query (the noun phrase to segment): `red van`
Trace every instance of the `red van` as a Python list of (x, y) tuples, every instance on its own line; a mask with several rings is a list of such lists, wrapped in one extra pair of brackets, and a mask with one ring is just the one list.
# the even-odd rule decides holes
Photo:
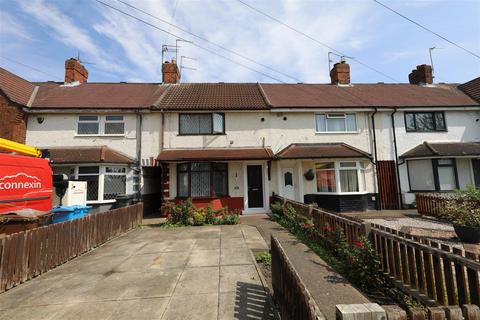
[(23, 209), (31, 209), (42, 212), (48, 212), (52, 207), (52, 170), (47, 159), (37, 158), (11, 154), (0, 153), (0, 215), (17, 212)]

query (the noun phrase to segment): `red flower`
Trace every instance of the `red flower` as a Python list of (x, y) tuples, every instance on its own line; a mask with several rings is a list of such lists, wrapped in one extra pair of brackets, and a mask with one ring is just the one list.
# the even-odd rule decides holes
[(308, 229), (312, 227), (312, 225), (308, 223), (304, 223), (303, 227), (306, 229)]
[(326, 226), (322, 229), (327, 232), (331, 232), (335, 231), (335, 227), (331, 226)]
[(365, 245), (364, 243), (360, 241), (357, 241), (353, 244), (358, 248), (365, 249)]

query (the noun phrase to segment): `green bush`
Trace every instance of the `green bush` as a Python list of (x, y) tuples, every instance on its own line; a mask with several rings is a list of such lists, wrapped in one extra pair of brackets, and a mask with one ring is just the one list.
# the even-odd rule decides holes
[(201, 209), (199, 209), (193, 213), (192, 216), (192, 224), (195, 226), (200, 226), (205, 224), (206, 220), (206, 216), (205, 212)]
[(256, 261), (262, 263), (266, 265), (271, 265), (272, 261), (272, 258), (270, 253), (268, 252), (259, 252), (255, 257)]
[(471, 227), (480, 227), (480, 190), (469, 186), (467, 190), (457, 190), (454, 196), (447, 200), (443, 211), (440, 215), (441, 218), (457, 225)]
[(228, 225), (238, 224), (240, 220), (239, 211), (230, 212), (227, 208), (222, 208), (218, 210), (214, 210), (210, 205), (206, 209), (200, 208), (196, 208), (190, 198), (177, 204), (173, 202), (166, 202), (162, 207), (162, 212), (167, 215), (167, 223), (163, 225), (166, 227), (186, 226), (193, 225), (198, 226), (206, 224), (230, 224)]

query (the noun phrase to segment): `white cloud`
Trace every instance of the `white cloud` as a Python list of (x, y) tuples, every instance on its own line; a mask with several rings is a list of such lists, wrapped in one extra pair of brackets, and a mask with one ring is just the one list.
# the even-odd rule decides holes
[(9, 35), (22, 38), (26, 40), (32, 40), (32, 39), (24, 25), (19, 22), (16, 18), (5, 11), (0, 9), (0, 34), (3, 36)]
[(18, 1), (21, 10), (33, 17), (41, 24), (47, 27), (53, 31), (53, 36), (66, 45), (79, 50), (81, 54), (86, 54), (88, 60), (93, 60), (98, 67), (119, 72), (126, 72), (127, 69), (114, 62), (111, 56), (106, 53), (100, 44), (95, 43), (87, 30), (75, 24), (73, 20), (61, 12), (57, 7), (50, 3), (46, 3), (42, 0), (35, 0), (31, 1)]

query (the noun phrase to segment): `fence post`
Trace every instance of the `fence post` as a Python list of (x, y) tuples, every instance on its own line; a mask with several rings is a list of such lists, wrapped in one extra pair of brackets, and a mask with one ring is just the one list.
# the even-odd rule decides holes
[(372, 226), (370, 222), (363, 222), (361, 228), (361, 235), (366, 237), (367, 239), (371, 240), (371, 232)]

